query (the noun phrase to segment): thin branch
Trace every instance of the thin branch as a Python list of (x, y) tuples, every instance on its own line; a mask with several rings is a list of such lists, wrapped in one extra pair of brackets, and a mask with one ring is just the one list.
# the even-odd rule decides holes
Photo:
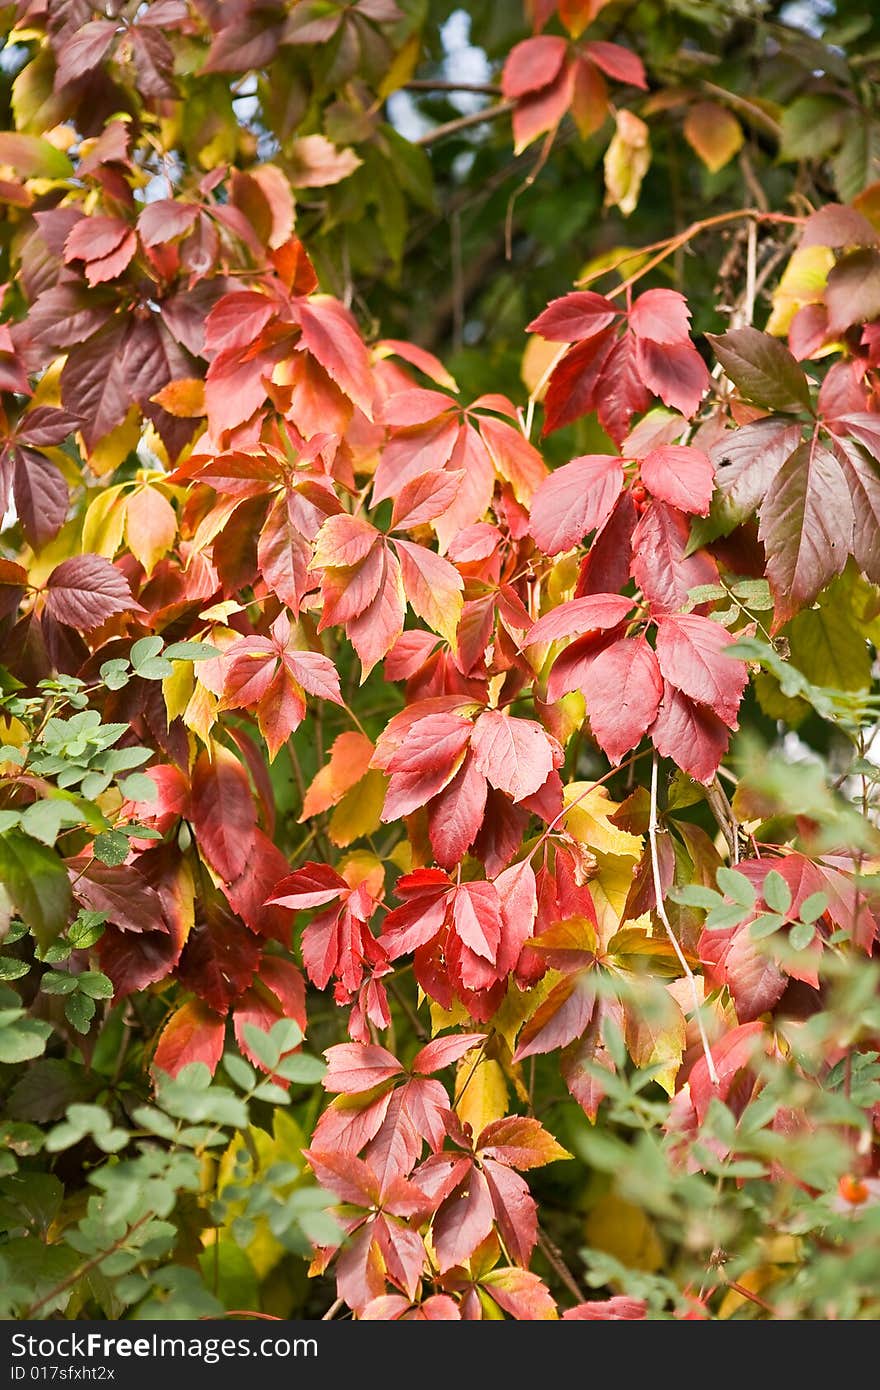
[(323, 1316), (322, 1320), (332, 1320), (336, 1315), (344, 1306), (344, 1300), (338, 1297)]
[(413, 79), (405, 84), (403, 90), (409, 91), (465, 93), (494, 96), (501, 96), (501, 89), (499, 85), (428, 79)]
[(486, 122), (494, 120), (512, 112), (516, 105), (512, 100), (485, 107), (479, 111), (467, 114), (438, 126), (417, 139), (415, 143), (420, 146), (426, 147), (442, 139)]
[(135, 1222), (109, 1247), (103, 1250), (78, 1267), (46, 1293), (42, 1298), (30, 1305), (23, 1315), (24, 1319), (32, 1319), (38, 1311), (80, 1280), (84, 1276), (121, 1248), (139, 1228), (154, 1217), (155, 1213), (148, 1211)]
[(653, 882), (656, 904), (656, 910), (690, 986), (698, 1029), (710, 1079), (713, 1085), (718, 1085), (718, 1077), (702, 1018), (702, 1006), (697, 990), (696, 979), (669, 921), (664, 902), (657, 842), (658, 821), (657, 811), (658, 759), (655, 751), (653, 755), (650, 796), (650, 814), (648, 830)]
[(586, 1302), (585, 1296), (579, 1287), (571, 1271), (565, 1262), (558, 1248), (539, 1226), (537, 1236), (537, 1245), (560, 1280), (579, 1303)]

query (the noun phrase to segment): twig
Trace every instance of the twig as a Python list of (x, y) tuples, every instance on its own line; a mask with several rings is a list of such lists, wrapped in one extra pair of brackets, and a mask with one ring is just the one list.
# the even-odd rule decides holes
[(512, 260), (513, 222), (513, 216), (516, 203), (519, 197), (533, 185), (544, 167), (552, 150), (558, 128), (557, 124), (548, 131), (541, 148), (538, 159), (530, 172), (518, 187), (512, 193), (508, 202), (505, 218), (505, 256), (507, 261)]
[(497, 96), (501, 94), (501, 89), (498, 85), (429, 79), (413, 79), (405, 84), (403, 90), (410, 91), (464, 93)]
[(103, 1250), (78, 1267), (51, 1289), (42, 1298), (30, 1305), (23, 1315), (23, 1319), (32, 1319), (37, 1311), (53, 1300), (61, 1293), (76, 1283), (85, 1275), (122, 1247), (139, 1228), (154, 1217), (155, 1213), (148, 1211), (135, 1222), (109, 1247)]
[(561, 1281), (579, 1303), (586, 1302), (585, 1296), (579, 1287), (571, 1271), (565, 1262), (558, 1248), (539, 1227), (537, 1235), (538, 1246)]
[(652, 758), (652, 768), (650, 798), (650, 813), (648, 830), (656, 910), (684, 973), (689, 981), (698, 1029), (710, 1079), (713, 1085), (718, 1085), (718, 1077), (702, 1018), (701, 1003), (697, 990), (696, 979), (672, 928), (664, 903), (657, 842), (658, 819), (657, 810), (658, 759), (655, 751)]
[(323, 1316), (322, 1320), (332, 1320), (344, 1305), (344, 1300), (338, 1297)]
[(467, 114), (438, 126), (417, 139), (415, 143), (420, 146), (426, 147), (442, 139), (488, 121), (494, 120), (512, 112), (516, 105), (514, 101), (506, 101), (485, 107), (479, 111)]

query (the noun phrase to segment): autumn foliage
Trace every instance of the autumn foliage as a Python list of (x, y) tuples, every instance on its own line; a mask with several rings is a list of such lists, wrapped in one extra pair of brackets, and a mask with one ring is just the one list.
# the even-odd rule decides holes
[[(449, 6), (376, 0), (92, 5), (83, 0), (18, 0), (9, 17), (9, 128), (0, 134), (5, 323), (0, 329), (0, 634), (0, 886), (10, 1024), (39, 1040), (0, 1053), (9, 1113), (2, 1181), (58, 1181), (51, 1222), (7, 1237), (56, 1261), (14, 1315), (122, 1316), (142, 1298), (85, 1286), (82, 1257), (59, 1260), (99, 1150), (132, 1155), (177, 1142), (134, 1110), (199, 1062), (218, 1078), (251, 1075), (259, 1112), (232, 1124), (268, 1170), (282, 1158), (337, 1222), (286, 1248), (262, 1209), (246, 1232), (213, 1206), (243, 1148), (234, 1134), (167, 1250), (177, 1278), (197, 1273), (222, 1313), (232, 1270), (264, 1310), (317, 1316), (332, 1303), (360, 1319), (877, 1316), (865, 1252), (875, 1232), (878, 852), (873, 806), (874, 659), (880, 592), (880, 164), (854, 147), (846, 56), (819, 62), (824, 41), (764, 20), (669, 18), (678, 42), (705, 25), (767, 62), (752, 93), (742, 72), (674, 71), (658, 25), (608, 0), (533, 0), (504, 19), (503, 51), (466, 4), (492, 73), (483, 125), (459, 112), (439, 127), (429, 90)], [(496, 223), (525, 285), (493, 359), (492, 315), (454, 250), (452, 326), (406, 310), (407, 274), (428, 276), (413, 228), (447, 197), (456, 220), (512, 153), (517, 156)], [(572, 263), (538, 222), (541, 186), (571, 159), (593, 208)], [(815, 1291), (798, 1294), (797, 1279), (824, 1241), (839, 1252), (843, 1296), (819, 1260)], [(772, 75), (772, 44), (806, 52), (797, 88)], [(407, 89), (436, 128), (396, 128), (393, 102)], [(717, 1231), (686, 1227), (710, 1192), (720, 1202)], [(21, 1100), (25, 1062), (58, 1099)], [(81, 1129), (76, 1114), (103, 1104), (117, 1129)], [(309, 1247), (314, 1296), (285, 1272)], [(547, 197), (559, 216), (581, 195), (564, 179)], [(107, 1280), (141, 1217), (108, 1242)], [(813, 151), (804, 134), (821, 109), (829, 128)], [(479, 354), (461, 336), (473, 303)]]

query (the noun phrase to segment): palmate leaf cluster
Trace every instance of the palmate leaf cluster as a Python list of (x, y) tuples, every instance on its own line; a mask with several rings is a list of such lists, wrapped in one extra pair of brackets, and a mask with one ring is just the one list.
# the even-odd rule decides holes
[(878, 1003), (877, 648), (880, 641), (880, 24), (847, 2), (820, 16), (789, 6), (609, 0), (246, 0), (92, 4), (87, 0), (24, 0), (0, 6), (0, 282), (0, 1316), (74, 1319), (260, 1315), (370, 1319), (874, 1319), (880, 1312), (880, 1007)]

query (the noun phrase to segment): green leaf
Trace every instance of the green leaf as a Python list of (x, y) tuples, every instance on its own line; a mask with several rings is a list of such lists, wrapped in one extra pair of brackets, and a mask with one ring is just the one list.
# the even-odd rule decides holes
[(70, 914), (72, 898), (67, 872), (60, 858), (49, 848), (14, 828), (0, 839), (0, 879), (19, 914), (44, 950), (60, 934)]
[(785, 917), (778, 913), (767, 913), (759, 916), (749, 927), (749, 934), (752, 940), (760, 940), (770, 936), (779, 930), (785, 921)]
[(63, 179), (72, 177), (74, 172), (73, 166), (67, 155), (48, 141), (35, 135), (5, 132), (0, 132), (0, 165), (10, 165), (22, 179), (40, 178), (53, 179)]
[(245, 1023), (243, 1029), (245, 1040), (250, 1050), (269, 1072), (274, 1072), (281, 1057), (282, 1049), (273, 1042), (269, 1034), (253, 1024)]
[(138, 670), (141, 663), (156, 657), (162, 650), (163, 642), (161, 637), (154, 635), (142, 638), (133, 644), (130, 651), (130, 659), (133, 669)]
[(778, 871), (772, 869), (765, 878), (762, 891), (765, 902), (776, 913), (787, 914), (791, 905), (791, 893), (786, 881)]
[(181, 660), (200, 661), (210, 659), (222, 655), (220, 649), (209, 643), (196, 641), (182, 641), (171, 644), (165, 648), (163, 655), (166, 660)]
[(101, 972), (89, 970), (81, 973), (76, 978), (78, 988), (84, 993), (93, 999), (105, 999), (113, 997), (114, 989), (112, 981)]
[(719, 889), (734, 901), (738, 905), (749, 910), (754, 906), (756, 899), (756, 891), (753, 884), (741, 873), (733, 869), (722, 867), (717, 870), (716, 879)]
[(9, 1064), (23, 1062), (41, 1056), (45, 1048), (46, 1041), (52, 1030), (50, 1025), (42, 1020), (23, 1018), (17, 1022), (0, 1026), (0, 1062)]
[(828, 896), (822, 892), (817, 892), (808, 896), (801, 906), (798, 914), (801, 922), (811, 924), (816, 922), (828, 908)]
[(699, 884), (688, 884), (670, 891), (669, 897), (675, 902), (681, 905), (694, 907), (709, 911), (721, 905), (722, 901), (721, 895), (714, 890)]
[(58, 972), (49, 970), (43, 975), (40, 982), (42, 992), (52, 995), (69, 995), (77, 990), (77, 976), (64, 972)]
[(96, 1011), (96, 1005), (94, 999), (85, 994), (78, 993), (70, 996), (65, 1003), (65, 1016), (72, 1026), (82, 1034), (87, 1033)]
[(792, 947), (796, 950), (806, 949), (811, 943), (815, 935), (815, 925), (811, 922), (798, 922), (793, 925), (789, 934), (789, 941)]
[(720, 335), (706, 334), (726, 374), (748, 401), (781, 412), (798, 412), (811, 409), (809, 385), (806, 376), (791, 352), (777, 339), (749, 326)]
[(295, 1053), (287, 1057), (283, 1058), (275, 1069), (275, 1074), (291, 1082), (306, 1085), (315, 1084), (322, 1079), (326, 1071), (326, 1064), (317, 1058), (305, 1053)]
[(96, 858), (106, 865), (113, 866), (123, 864), (129, 852), (129, 844), (127, 836), (116, 830), (99, 833), (92, 845), (92, 852)]
[(256, 1079), (256, 1074), (248, 1062), (237, 1054), (232, 1052), (227, 1052), (223, 1058), (223, 1066), (232, 1081), (246, 1091), (250, 1090)]
[(108, 914), (81, 909), (73, 923), (69, 927), (67, 933), (68, 942), (76, 949), (87, 949), (96, 943), (103, 934), (104, 928)]
[(106, 687), (111, 690), (118, 690), (123, 688), (128, 684), (130, 677), (130, 665), (126, 659), (118, 658), (103, 663), (99, 670), (100, 677)]
[(21, 978), (29, 972), (30, 968), (29, 964), (25, 961), (18, 960), (12, 957), (0, 956), (0, 980), (13, 980)]
[(122, 793), (129, 800), (139, 802), (151, 802), (156, 800), (158, 794), (156, 784), (153, 779), (145, 774), (135, 773), (119, 781), (119, 786)]

